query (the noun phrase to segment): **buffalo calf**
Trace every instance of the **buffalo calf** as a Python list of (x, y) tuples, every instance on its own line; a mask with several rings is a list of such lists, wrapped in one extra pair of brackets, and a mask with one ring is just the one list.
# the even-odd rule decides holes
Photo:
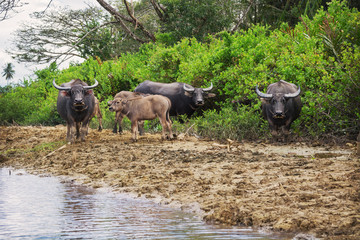
[(144, 120), (152, 120), (158, 117), (162, 126), (162, 139), (166, 139), (165, 129), (168, 129), (169, 133), (169, 138), (172, 139), (173, 138), (172, 127), (171, 121), (169, 117), (169, 112), (171, 107), (171, 103), (169, 99), (163, 96), (157, 95), (151, 95), (144, 97), (138, 97), (127, 99), (120, 98), (118, 97), (113, 100), (108, 110), (119, 112), (124, 115), (128, 117), (131, 122), (132, 136), (133, 141), (136, 141), (137, 139), (138, 122)]
[[(122, 131), (122, 121), (125, 116), (125, 115), (120, 112), (122, 111), (115, 111), (114, 108), (109, 109), (110, 111), (114, 111), (116, 112), (115, 117), (115, 124), (113, 129), (113, 133), (117, 133), (117, 132), (121, 133)], [(148, 96), (150, 94), (146, 94), (128, 91), (122, 91), (118, 93), (117, 93), (114, 98), (131, 99), (131, 98)], [(107, 102), (109, 107), (112, 105), (113, 101), (113, 100)], [(140, 131), (140, 135), (143, 135), (143, 128), (141, 127), (139, 129)], [(119, 128), (117, 130), (117, 124)]]

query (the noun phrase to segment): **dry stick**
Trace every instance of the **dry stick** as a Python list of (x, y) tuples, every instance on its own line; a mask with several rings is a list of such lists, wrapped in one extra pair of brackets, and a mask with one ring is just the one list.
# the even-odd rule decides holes
[(281, 183), (279, 183), (280, 188), (281, 188), (287, 197), (296, 205), (296, 203), (294, 199), (292, 198), (294, 197), (291, 197)]
[(52, 155), (56, 152), (63, 149), (68, 145), (66, 144), (64, 145), (50, 153), (43, 157), (43, 159), (44, 159)]
[(196, 124), (194, 123), (185, 131), (184, 135), (188, 134), (188, 131)]

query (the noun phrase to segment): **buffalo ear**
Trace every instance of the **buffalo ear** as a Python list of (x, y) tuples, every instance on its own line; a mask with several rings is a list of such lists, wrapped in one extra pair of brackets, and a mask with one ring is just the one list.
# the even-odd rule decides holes
[(270, 98), (260, 98), (262, 104), (266, 104), (270, 102)]
[(86, 89), (86, 94), (93, 94), (93, 90), (91, 89), (87, 90)]
[(192, 97), (193, 96), (193, 92), (185, 91), (184, 92), (185, 96)]
[(60, 94), (61, 96), (65, 97), (69, 97), (70, 95), (70, 93), (68, 91), (62, 90), (61, 89)]
[(122, 105), (124, 105), (129, 101), (126, 99), (124, 99), (121, 101)]
[(205, 96), (208, 98), (215, 97), (217, 95), (213, 93), (209, 93)]

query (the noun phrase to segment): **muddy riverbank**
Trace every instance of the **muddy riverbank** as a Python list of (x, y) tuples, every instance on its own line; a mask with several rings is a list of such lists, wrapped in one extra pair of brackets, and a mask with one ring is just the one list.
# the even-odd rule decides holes
[(161, 141), (161, 134), (146, 134), (135, 143), (131, 142), (131, 134), (115, 135), (108, 129), (101, 132), (90, 130), (86, 143), (65, 144), (66, 127), (62, 126), (52, 127), (17, 127), (0, 127), (0, 166), (11, 166), (17, 168), (23, 168), (32, 173), (59, 175), (67, 176), (84, 184), (94, 187), (110, 186), (114, 190), (152, 199), (157, 202), (197, 213), (207, 221), (266, 228), (276, 231), (298, 232), (312, 234), (318, 238), (331, 239), (357, 239), (360, 234), (360, 159), (354, 155), (356, 146), (354, 143), (341, 146), (336, 146), (300, 143), (284, 145), (248, 142), (230, 142), (226, 144), (210, 141), (203, 141), (193, 137), (185, 136), (181, 140)]

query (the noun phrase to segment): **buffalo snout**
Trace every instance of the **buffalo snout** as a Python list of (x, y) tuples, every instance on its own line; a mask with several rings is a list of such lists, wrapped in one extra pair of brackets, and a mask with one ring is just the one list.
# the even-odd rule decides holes
[(77, 106), (81, 106), (85, 104), (83, 99), (81, 98), (82, 99), (78, 98), (80, 99), (75, 99), (74, 101), (74, 105)]
[(204, 105), (204, 101), (200, 100), (199, 99), (196, 103), (196, 105), (200, 106)]
[(277, 118), (280, 119), (285, 117), (285, 114), (281, 111), (276, 111), (274, 115), (273, 114), (273, 118)]

